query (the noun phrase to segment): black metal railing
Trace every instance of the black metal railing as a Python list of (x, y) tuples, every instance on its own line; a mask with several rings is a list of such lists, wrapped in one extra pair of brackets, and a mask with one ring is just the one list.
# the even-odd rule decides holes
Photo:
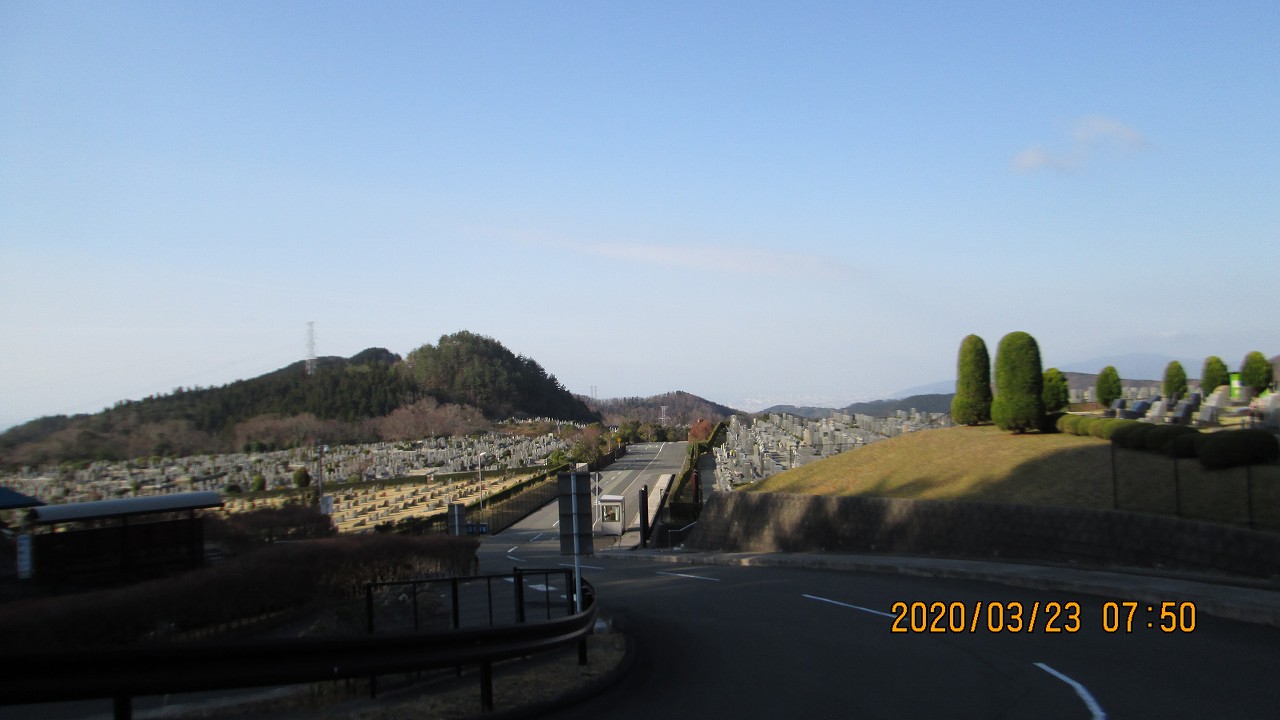
[(574, 615), (573, 571), (569, 569), (514, 569), (512, 573), (476, 576), (367, 583), (365, 587), (367, 631), (372, 634), (470, 629), (546, 621)]
[(529, 614), (530, 601), (512, 602), (512, 613), (523, 613), (523, 621), (504, 623), (495, 611), (491, 624), (472, 627), (464, 624), (460, 603), (470, 595), (460, 588), (449, 615), (457, 617), (455, 629), (376, 633), (350, 638), (297, 638), (227, 643), (195, 643), (182, 645), (52, 652), (29, 648), (0, 658), (7, 670), (0, 674), (0, 705), (24, 704), (112, 698), (117, 720), (132, 718), (132, 699), (139, 696), (286, 685), (466, 666), (480, 667), (481, 708), (492, 710), (492, 664), (499, 660), (536, 654), (578, 643), (580, 663), (585, 663), (586, 637), (593, 629), (596, 612), (589, 584), (583, 582), (583, 611), (575, 614), (568, 603), (551, 601), (549, 579), (560, 583), (558, 570), (514, 573), (511, 585), (524, 594), (540, 576), (548, 588), (545, 615)]

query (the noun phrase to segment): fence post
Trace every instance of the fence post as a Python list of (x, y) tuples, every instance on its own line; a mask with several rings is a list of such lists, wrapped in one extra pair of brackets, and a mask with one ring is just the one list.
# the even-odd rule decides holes
[(481, 694), (481, 707), (483, 712), (490, 712), (494, 710), (493, 697), (492, 664), (491, 661), (486, 661), (481, 664), (480, 672)]
[(1113, 495), (1113, 510), (1118, 510), (1118, 490), (1116, 470), (1116, 458), (1115, 443), (1111, 441), (1110, 446), (1111, 474)]
[[(373, 583), (366, 583), (366, 603), (367, 623), (368, 633), (373, 634), (375, 629), (374, 618)], [(369, 678), (370, 688), (370, 698), (376, 698), (377, 694), (377, 677), (372, 674)]]
[[(572, 591), (566, 592), (567, 608), (567, 616), (574, 616), (575, 608), (575, 603)], [(569, 569), (564, 569), (564, 575), (565, 583), (567, 588), (571, 588), (576, 587), (576, 580), (573, 575), (573, 571)]]
[(419, 620), (418, 597), (418, 585), (416, 581), (411, 584), (412, 591), (413, 613), (414, 628), (415, 632), (419, 631)]
[(515, 611), (516, 623), (525, 623), (524, 592), (523, 573), (517, 568), (513, 568), (514, 582)]
[(647, 485), (643, 485), (639, 491), (640, 527), (640, 546), (642, 549), (646, 548), (649, 529), (649, 521), (647, 509), (648, 501), (648, 490)]
[(544, 603), (546, 619), (551, 621), (551, 603), (550, 582), (549, 573), (544, 572)]
[(1253, 515), (1252, 500), (1252, 484), (1251, 465), (1246, 464), (1245, 468), (1246, 472), (1246, 486), (1248, 527), (1255, 530), (1255, 524)]
[(1178, 459), (1175, 453), (1173, 458), (1174, 474), (1175, 513), (1177, 517), (1181, 518), (1182, 516), (1180, 497), (1178, 462)]
[(451, 578), (451, 593), (452, 615), (452, 625), (455, 630), (459, 628), (460, 624), (459, 591), (457, 577)]

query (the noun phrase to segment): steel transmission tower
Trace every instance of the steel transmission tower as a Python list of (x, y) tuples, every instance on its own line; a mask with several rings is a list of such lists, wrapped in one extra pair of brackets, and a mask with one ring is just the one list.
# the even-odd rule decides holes
[(305, 366), (307, 375), (310, 376), (315, 372), (317, 362), (316, 355), (316, 349), (314, 325), (314, 321), (307, 321), (306, 357)]

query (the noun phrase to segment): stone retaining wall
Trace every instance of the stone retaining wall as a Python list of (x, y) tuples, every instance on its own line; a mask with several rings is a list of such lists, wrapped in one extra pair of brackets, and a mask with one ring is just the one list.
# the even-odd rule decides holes
[(718, 491), (708, 498), (697, 525), (684, 546), (694, 549), (727, 552), (819, 552), (901, 554), (969, 558), (996, 558), (1229, 573), (1257, 577), (1280, 577), (1280, 534), (1139, 513), (984, 503), (855, 497), (831, 497)]

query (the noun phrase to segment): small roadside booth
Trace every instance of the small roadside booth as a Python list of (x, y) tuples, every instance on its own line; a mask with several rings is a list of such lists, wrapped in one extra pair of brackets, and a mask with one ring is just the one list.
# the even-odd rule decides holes
[(599, 499), (601, 530), (604, 534), (610, 534), (620, 536), (626, 532), (625, 510), (625, 501), (623, 496), (615, 495), (601, 495)]
[(27, 511), (28, 530), (21, 537), (29, 552), (25, 576), (42, 582), (96, 585), (138, 580), (200, 567), (204, 560), (203, 520), (197, 510), (222, 507), (224, 503), (218, 492), (192, 492), (187, 493), (39, 506)]

